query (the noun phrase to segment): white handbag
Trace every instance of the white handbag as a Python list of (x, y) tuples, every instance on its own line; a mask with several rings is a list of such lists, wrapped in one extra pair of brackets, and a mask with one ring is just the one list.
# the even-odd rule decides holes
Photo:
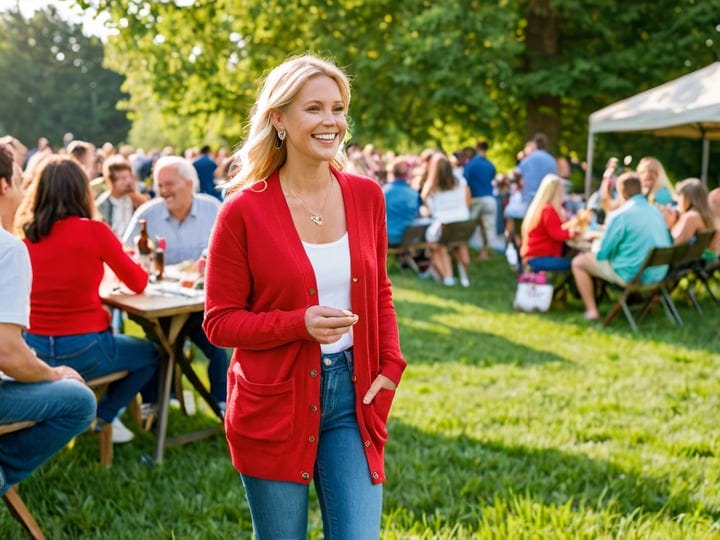
[(523, 274), (519, 276), (515, 297), (513, 304), (514, 309), (519, 311), (530, 312), (537, 311), (544, 312), (548, 310), (552, 302), (553, 296), (553, 285), (547, 283), (544, 271), (537, 274)]

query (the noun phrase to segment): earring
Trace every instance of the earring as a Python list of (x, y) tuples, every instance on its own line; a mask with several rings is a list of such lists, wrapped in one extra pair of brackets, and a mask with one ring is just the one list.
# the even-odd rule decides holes
[(283, 142), (286, 136), (286, 132), (285, 130), (281, 130), (277, 132), (278, 141), (276, 141), (275, 146), (275, 148), (279, 150), (281, 147), (282, 149)]

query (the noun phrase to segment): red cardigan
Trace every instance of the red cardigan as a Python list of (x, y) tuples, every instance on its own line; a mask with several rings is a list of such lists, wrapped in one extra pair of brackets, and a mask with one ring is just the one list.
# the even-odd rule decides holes
[(554, 207), (548, 204), (542, 209), (541, 216), (537, 224), (528, 234), (527, 241), (523, 243), (522, 256), (525, 260), (537, 257), (562, 257), (564, 243), (570, 238), (571, 232), (569, 229), (563, 229), (561, 219)]
[[(280, 187), (277, 171), (265, 182), (236, 193), (223, 204), (210, 240), (206, 274), (206, 308), (204, 328), (210, 341), (218, 346), (235, 348), (228, 376), (228, 399), (225, 426), (233, 464), (240, 473), (260, 478), (309, 484), (313, 475), (320, 422), (320, 345), (308, 334), (303, 317), (308, 306), (317, 304), (317, 287), (314, 271), (302, 245)], [(373, 483), (385, 481), (383, 448), (387, 437), (386, 423), (395, 391), (381, 390), (370, 405), (362, 405), (362, 398), (379, 372), (397, 384), (406, 365), (400, 350), (396, 317), (391, 295), (391, 285), (386, 272), (386, 232), (384, 198), (380, 187), (370, 179), (334, 171), (342, 191), (348, 229), (351, 265), (351, 305), (359, 320), (354, 327), (354, 376), (358, 424)]]
[(55, 222), (49, 235), (36, 242), (24, 240), (29, 252), (33, 274), (29, 333), (48, 336), (61, 336), (105, 331), (109, 328), (109, 313), (102, 305), (99, 294), (99, 285), (104, 275), (104, 263), (108, 264), (122, 282), (135, 292), (141, 292), (147, 284), (148, 274), (125, 253), (120, 242), (108, 225), (102, 222), (78, 217), (71, 217)]

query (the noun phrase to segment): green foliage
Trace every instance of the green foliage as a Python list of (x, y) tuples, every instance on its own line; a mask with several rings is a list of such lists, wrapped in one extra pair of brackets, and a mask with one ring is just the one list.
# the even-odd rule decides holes
[[(583, 321), (581, 303), (574, 299), (543, 314), (517, 314), (510, 309), (515, 280), (503, 258), (496, 254), (489, 261), (470, 267), (470, 289), (444, 287), (391, 267), (403, 352), (409, 363), (391, 412), (386, 458), (388, 481), (384, 487), (383, 540), (556, 539), (708, 539), (720, 537), (720, 440), (717, 429), (720, 383), (717, 307), (703, 297), (704, 317), (677, 299), (686, 326), (672, 327), (659, 308), (650, 313), (635, 335), (620, 315), (608, 329)], [(232, 468), (222, 436), (179, 447), (168, 447), (164, 465), (149, 469), (140, 459), (154, 450), (155, 438), (127, 421), (138, 437), (132, 443), (116, 446), (113, 466), (107, 470), (98, 464), (98, 440), (84, 434), (21, 484), (18, 489), (49, 538), (165, 539), (170, 538), (250, 538), (251, 520), (238, 475)], [(172, 408), (169, 423), (170, 437), (217, 424), (203, 408), (197, 416), (185, 417)], [(7, 512), (0, 512), (0, 538), (16, 538), (20, 529)], [(320, 540), (322, 527), (315, 497), (311, 501), (309, 539)], [(196, 358), (196, 369), (202, 378), (207, 370)]]
[(103, 45), (99, 38), (84, 36), (80, 25), (68, 23), (60, 18), (55, 8), (51, 6), (37, 12), (27, 21), (19, 12), (11, 10), (0, 14), (0, 78), (3, 82), (3, 98), (0, 102), (0, 123), (4, 132), (11, 133), (30, 146), (41, 136), (47, 137), (52, 144), (59, 145), (65, 132), (70, 131), (78, 138), (101, 144), (108, 140), (117, 142), (125, 140), (130, 123), (115, 106), (123, 96), (119, 89), (123, 78), (118, 74), (102, 67), (103, 57)]
[[(258, 81), (269, 69), (291, 55), (312, 51), (335, 59), (355, 79), (351, 112), (353, 137), (382, 148), (417, 151), (427, 146), (441, 146), (450, 151), (486, 136), (505, 154), (498, 161), (511, 163), (516, 152), (536, 129), (549, 133), (553, 150), (565, 155), (586, 153), (587, 115), (601, 107), (720, 59), (720, 0), (628, 0), (622, 3), (606, 0), (458, 0), (442, 3), (419, 0), (303, 0), (296, 2), (257, 0), (198, 0), (190, 2), (131, 0), (74, 0), (78, 5), (109, 13), (118, 33), (108, 43), (109, 64), (127, 77), (126, 89), (133, 94), (127, 107), (138, 116), (155, 106), (165, 120), (158, 130), (173, 133), (186, 146), (223, 137), (231, 146), (241, 140), (248, 113), (256, 96)], [(675, 159), (679, 146), (667, 151), (669, 167), (677, 167), (676, 177), (697, 174), (697, 160), (682, 156), (682, 164)], [(611, 148), (601, 136), (595, 145), (600, 169)], [(634, 153), (654, 153), (655, 144), (639, 137)]]

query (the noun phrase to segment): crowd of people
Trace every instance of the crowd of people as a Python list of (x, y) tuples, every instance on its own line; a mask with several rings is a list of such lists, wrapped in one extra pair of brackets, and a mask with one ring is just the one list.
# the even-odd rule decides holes
[[(720, 228), (720, 193), (689, 177), (673, 186), (658, 159), (643, 157), (636, 170), (616, 175), (617, 160), (610, 160), (594, 204), (580, 210), (568, 200), (568, 168), (550, 154), (548, 138), (540, 132), (527, 142), (511, 172), (499, 174), (489, 157), (487, 140), (449, 154), (439, 148), (402, 156), (353, 143), (344, 147), (350, 91), (346, 75), (334, 65), (308, 54), (280, 65), (268, 76), (252, 112), (248, 137), (234, 158), (205, 146), (179, 156), (169, 147), (150, 153), (106, 143), (100, 149), (67, 133), (62, 149), (54, 151), (43, 137), (31, 151), (10, 135), (0, 139), (0, 371), (0, 422), (42, 418), (36, 427), (15, 435), (11, 444), (0, 443), (0, 492), (19, 482), (79, 432), (112, 424), (114, 442), (129, 442), (134, 435), (118, 418), (123, 407), (139, 392), (147, 412), (157, 405), (159, 355), (154, 343), (116, 331), (98, 293), (107, 266), (131, 291), (143, 292), (152, 274), (132, 257), (142, 229), (163, 245), (167, 265), (207, 258), (206, 311), (188, 321), (189, 337), (207, 358), (211, 394), (225, 413), (230, 455), (245, 488), (257, 538), (303, 537), (307, 526), (308, 483), (315, 477), (326, 537), (378, 537), (381, 516), (385, 425), (395, 390), (404, 368), (384, 251), (400, 244), (407, 226), (426, 224), (428, 271), (441, 285), (470, 287), (471, 246), (482, 262), (511, 244), (518, 247), (521, 264), (533, 271), (572, 272), (589, 320), (600, 318), (592, 285), (595, 277), (622, 285), (634, 277), (650, 249), (690, 241), (701, 229)], [(476, 219), (476, 235), (450, 248), (439, 242), (442, 225)], [(125, 369), (128, 376), (112, 384), (97, 404), (82, 380)], [(588, 228), (603, 230), (595, 249), (574, 254), (567, 244)], [(15, 396), (47, 402), (42, 413)], [(50, 442), (41, 449), (29, 448), (40, 435)], [(720, 252), (718, 234), (710, 247)], [(661, 279), (657, 268), (646, 279)], [(231, 363), (224, 348), (235, 349)]]

